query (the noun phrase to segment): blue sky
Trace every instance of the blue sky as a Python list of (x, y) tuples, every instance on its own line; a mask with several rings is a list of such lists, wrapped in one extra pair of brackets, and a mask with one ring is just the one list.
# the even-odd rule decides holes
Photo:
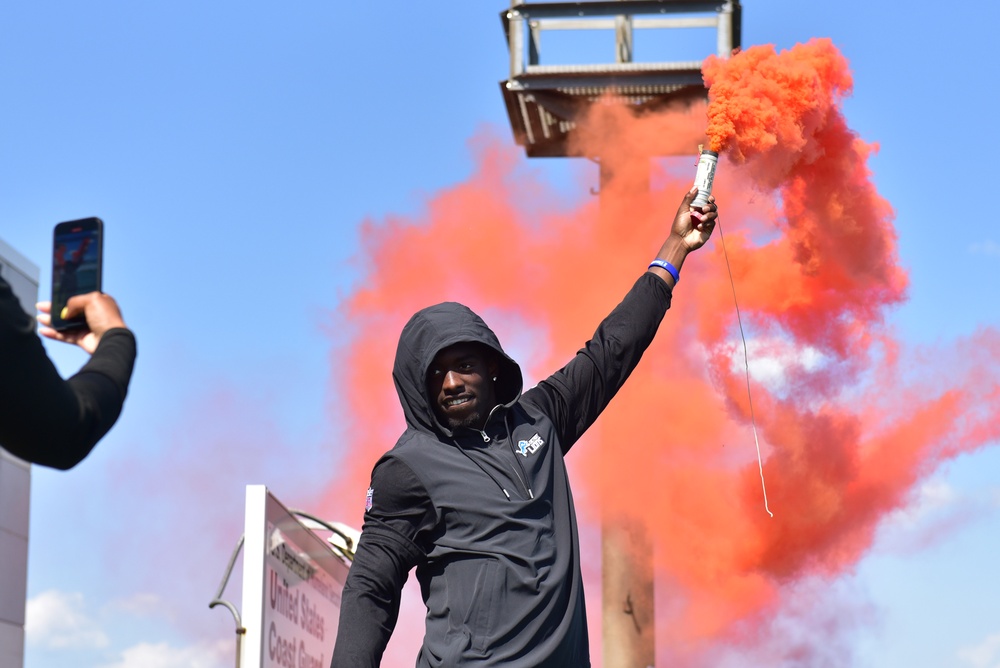
[[(361, 223), (420, 212), (431, 194), (465, 179), (473, 168), (469, 142), (482, 132), (511, 137), (497, 82), (507, 77), (507, 52), (498, 15), (504, 4), (450, 0), (430, 6), (413, 3), (199, 3), (59, 2), (6, 3), (0, 14), (0, 237), (42, 268), (41, 294), (49, 293), (51, 227), (60, 221), (95, 215), (106, 221), (104, 289), (116, 297), (138, 338), (140, 354), (125, 413), (114, 430), (85, 462), (69, 473), (34, 468), (28, 595), (35, 625), (29, 631), (26, 667), (230, 666), (233, 622), (224, 611), (206, 608), (242, 528), (243, 485), (263, 482), (292, 507), (316, 499), (347, 443), (334, 417), (340, 389), (332, 386), (331, 373), (342, 337), (336, 308), (366, 277), (358, 243)], [(992, 121), (998, 89), (992, 44), (1000, 7), (978, 0), (951, 11), (847, 0), (837, 3), (746, 0), (742, 42), (788, 48), (813, 37), (830, 37), (850, 62), (856, 84), (844, 114), (861, 139), (881, 145), (870, 164), (878, 190), (895, 208), (901, 260), (910, 277), (909, 301), (890, 315), (906, 345), (935, 347), (1000, 323), (992, 288), (1000, 283), (1000, 224), (981, 203), (1000, 175), (996, 161), (1000, 140)], [(874, 549), (841, 584), (842, 595), (863, 603), (871, 619), (854, 635), (854, 666), (1000, 666), (1000, 585), (993, 564), (1000, 534), (1000, 453), (995, 445), (945, 464), (920, 485), (910, 508), (886, 519)], [(548, 159), (531, 163), (539, 179), (571, 198), (589, 166)], [(46, 346), (67, 376), (84, 362), (83, 353), (56, 344)]]

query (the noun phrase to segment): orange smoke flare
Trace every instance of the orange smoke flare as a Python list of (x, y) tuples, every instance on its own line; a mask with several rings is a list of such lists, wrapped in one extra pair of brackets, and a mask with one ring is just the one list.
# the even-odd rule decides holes
[[(707, 132), (712, 148), (722, 152), (714, 188), (754, 367), (753, 403), (762, 442), (772, 519), (764, 512), (730, 279), (718, 236), (689, 259), (671, 310), (645, 359), (611, 407), (569, 457), (583, 523), (619, 515), (645, 519), (657, 542), (655, 560), (663, 605), (658, 608), (658, 659), (672, 666), (699, 666), (729, 646), (753, 651), (775, 613), (808, 615), (793, 599), (813, 578), (828, 579), (847, 572), (870, 549), (878, 522), (907, 503), (915, 485), (945, 459), (998, 439), (1000, 334), (984, 331), (975, 343), (975, 362), (955, 371), (943, 385), (927, 388), (902, 365), (905, 355), (883, 317), (905, 299), (907, 277), (898, 260), (892, 208), (877, 192), (866, 163), (875, 146), (862, 141), (847, 125), (838, 105), (853, 85), (847, 62), (828, 40), (816, 40), (777, 54), (772, 47), (753, 47), (727, 60), (709, 59), (704, 72), (710, 91)], [(325, 503), (331, 515), (359, 524), (371, 467), (404, 427), (390, 377), (397, 334), (413, 311), (432, 303), (454, 299), (468, 304), (492, 325), (533, 382), (561, 366), (583, 343), (653, 257), (692, 178), (696, 143), (690, 114), (639, 115), (607, 103), (583, 122), (579, 153), (600, 157), (616, 175), (597, 198), (589, 197), (565, 211), (512, 150), (491, 139), (476, 142), (477, 172), (466, 182), (430, 197), (424, 216), (363, 226), (367, 278), (340, 314), (352, 333), (350, 345), (334, 359), (334, 393), (345, 402), (351, 445)], [(655, 163), (650, 196), (636, 198), (634, 186), (648, 175), (647, 146), (660, 146), (671, 131), (693, 152), (685, 164)], [(599, 583), (588, 583), (594, 658), (599, 659)], [(767, 649), (769, 659), (806, 651), (779, 643)], [(423, 626), (415, 618), (400, 625), (416, 644)], [(415, 645), (400, 653), (399, 662), (412, 662)], [(585, 563), (599, 558), (595, 549), (584, 554)]]

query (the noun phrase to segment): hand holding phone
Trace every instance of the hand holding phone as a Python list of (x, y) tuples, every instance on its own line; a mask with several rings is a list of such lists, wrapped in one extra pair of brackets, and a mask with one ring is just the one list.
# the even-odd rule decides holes
[(68, 329), (56, 330), (51, 327), (51, 311), (52, 307), (50, 302), (39, 302), (36, 306), (39, 312), (37, 319), (40, 324), (40, 334), (51, 339), (77, 345), (90, 354), (94, 353), (101, 338), (109, 329), (127, 327), (116, 301), (109, 295), (97, 292), (70, 297), (66, 309), (71, 320), (83, 315), (83, 322), (81, 326)]
[(103, 223), (100, 218), (92, 217), (59, 223), (55, 226), (53, 240), (53, 266), (51, 312), (51, 329), (62, 331), (86, 325), (82, 311), (79, 315), (64, 320), (61, 316), (70, 298), (78, 295), (102, 291), (103, 240)]

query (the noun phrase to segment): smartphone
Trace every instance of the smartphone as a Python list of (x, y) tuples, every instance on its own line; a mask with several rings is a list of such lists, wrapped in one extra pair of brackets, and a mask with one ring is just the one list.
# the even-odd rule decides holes
[(53, 264), (51, 322), (54, 329), (63, 330), (86, 325), (82, 315), (76, 318), (63, 320), (60, 315), (68, 300), (73, 296), (102, 290), (103, 238), (103, 220), (94, 217), (63, 222), (55, 225), (53, 240)]

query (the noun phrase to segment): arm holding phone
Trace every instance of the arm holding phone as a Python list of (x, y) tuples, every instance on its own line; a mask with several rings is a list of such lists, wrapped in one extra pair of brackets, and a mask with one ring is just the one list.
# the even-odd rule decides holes
[(40, 313), (37, 319), (41, 325), (39, 332), (47, 338), (77, 345), (90, 354), (94, 354), (101, 338), (107, 331), (116, 328), (126, 328), (117, 304), (113, 298), (100, 292), (93, 292), (88, 294), (75, 296), (69, 299), (61, 314), (62, 320), (76, 320), (82, 316), (84, 320), (83, 326), (62, 330), (56, 330), (51, 327), (51, 302), (40, 302), (36, 305)]
[(114, 424), (121, 412), (136, 357), (135, 337), (125, 324), (117, 304), (110, 296), (95, 292), (70, 298), (66, 306), (65, 317), (83, 316), (83, 326), (58, 331), (52, 328), (49, 303), (39, 303), (41, 333), (49, 338), (76, 344), (93, 355), (82, 369), (68, 380), (63, 380), (47, 355), (35, 331), (34, 320), (25, 313), (7, 283), (0, 277), (0, 445), (18, 457), (34, 463), (65, 470), (81, 462)]

